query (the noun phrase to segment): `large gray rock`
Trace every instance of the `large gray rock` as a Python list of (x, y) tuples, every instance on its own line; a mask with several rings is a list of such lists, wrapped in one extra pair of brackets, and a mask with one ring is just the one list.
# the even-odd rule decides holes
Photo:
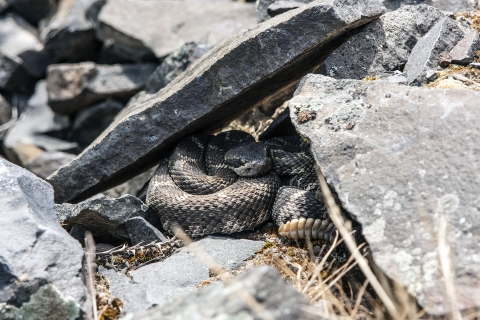
[[(477, 9), (478, 9), (478, 4), (476, 0), (430, 0), (432, 4), (433, 5), (442, 11), (451, 12), (471, 11)], [(395, 0), (393, 1), (397, 1), (399, 0)]]
[(58, 220), (69, 229), (75, 224), (79, 225), (91, 231), (93, 235), (126, 240), (130, 238), (125, 226), (125, 222), (131, 218), (140, 216), (145, 218), (147, 215), (148, 207), (136, 197), (130, 195), (126, 195), (116, 199), (110, 199), (104, 196), (94, 197), (77, 204), (72, 204), (66, 203), (59, 205), (55, 205), (55, 210)]
[(143, 244), (148, 244), (152, 242), (166, 241), (167, 239), (161, 232), (142, 217), (134, 217), (129, 219), (125, 222), (125, 226), (130, 238), (132, 245)]
[(78, 144), (65, 141), (51, 135), (57, 132), (60, 136), (62, 131), (66, 129), (70, 124), (68, 117), (58, 115), (53, 112), (47, 103), (48, 98), (47, 93), (47, 86), (46, 81), (42, 80), (37, 83), (34, 94), (29, 100), (27, 104), (27, 108), (23, 113), (21, 118), (8, 132), (4, 141), (4, 147), (11, 160), (17, 162), (14, 147), (19, 144), (24, 144), (37, 146), (48, 151), (68, 151), (76, 148)]
[(477, 31), (473, 29), (466, 29), (463, 39), (459, 41), (456, 45), (448, 54), (449, 57), (452, 63), (457, 64), (463, 65), (467, 65), (473, 62), (474, 57), (476, 52), (479, 48), (479, 35)]
[(32, 172), (41, 178), (45, 179), (62, 166), (67, 164), (71, 161), (77, 157), (73, 154), (56, 151), (48, 151), (46, 152), (42, 152), (39, 156), (34, 158), (27, 162), (25, 168)]
[(466, 34), (457, 22), (450, 18), (445, 17), (438, 21), (435, 25), (415, 46), (412, 51), (405, 66), (404, 72), (406, 73), (409, 85), (421, 85), (427, 83), (427, 73), (431, 70), (436, 70), (439, 63), (440, 56), (443, 54), (447, 54), (463, 39)]
[(8, 9), (10, 5), (8, 1), (6, 0), (0, 0), (0, 13), (2, 13)]
[(253, 4), (234, 2), (194, 1), (190, 2), (182, 1), (146, 1), (108, 0), (98, 16), (98, 37), (107, 43), (111, 43), (114, 52), (125, 59), (136, 62), (162, 58), (170, 54), (186, 42), (194, 41), (202, 44), (215, 45), (235, 33), (256, 26), (256, 16)]
[[(382, 3), (388, 11), (393, 11), (405, 6), (418, 5), (424, 5), (433, 6), (442, 11), (452, 13), (463, 11), (469, 11), (477, 9), (476, 0), (381, 0)], [(276, 3), (285, 2), (295, 2), (299, 0), (292, 1), (276, 0), (256, 0), (256, 7), (258, 18), (258, 22), (260, 23), (269, 19), (273, 16), (268, 12), (270, 7), (276, 5)], [(309, 3), (313, 0), (300, 0), (299, 2)]]
[[(182, 299), (178, 299), (162, 307), (155, 307), (150, 310), (135, 314), (129, 314), (123, 319), (127, 320), (140, 319), (146, 320), (191, 319), (274, 319), (278, 320), (297, 319), (325, 319), (317, 314), (308, 311), (309, 305), (308, 300), (284, 280), (277, 270), (270, 266), (263, 266), (247, 271), (247, 273), (227, 282), (215, 283), (190, 294)], [(260, 308), (256, 310), (250, 301), (241, 298), (247, 294)]]
[(476, 0), (383, 0), (384, 4), (388, 10), (395, 10), (405, 5), (413, 5), (424, 4), (434, 6), (443, 11), (448, 12), (470, 11), (476, 9)]
[(49, 66), (47, 72), (47, 79), (48, 99), (50, 107), (56, 112), (62, 114), (71, 114), (80, 110), (93, 103), (111, 98), (126, 102), (132, 96), (144, 88), (150, 76), (157, 66), (153, 64), (129, 65), (100, 65), (90, 62), (76, 64), (59, 64)]
[(64, 297), (60, 291), (52, 284), (48, 284), (39, 288), (37, 292), (31, 295), (29, 301), (25, 303), (19, 308), (4, 303), (0, 303), (0, 319), (5, 320), (16, 320), (20, 319), (39, 320), (56, 320), (60, 319), (69, 320), (77, 320), (80, 313), (80, 308), (71, 297)]
[(190, 65), (197, 60), (213, 47), (207, 45), (197, 44), (194, 42), (190, 42), (183, 45), (173, 53), (166, 57), (153, 73), (149, 79), (145, 91), (148, 93), (155, 93), (167, 85)]
[(47, 183), (26, 170), (0, 158), (0, 234), (2, 238), (0, 242), (0, 301), (16, 307), (20, 307), (29, 300), (31, 295), (45, 285), (52, 284), (67, 298), (73, 299), (85, 313), (90, 314), (90, 302), (83, 281), (83, 263), (84, 253), (80, 246), (57, 222), (54, 210), (53, 193), (52, 187)]
[(12, 114), (12, 108), (11, 106), (5, 98), (0, 94), (0, 126), (6, 123), (11, 120)]
[[(274, 16), (271, 11), (271, 7), (285, 6), (285, 4), (280, 2), (298, 2), (297, 7), (301, 6), (302, 3), (305, 4), (312, 2), (312, 0), (289, 1), (275, 0), (256, 0), (255, 9), (256, 9), (257, 17), (257, 23), (261, 23), (270, 19)], [(285, 12), (288, 11), (287, 9)], [(270, 7), (270, 12), (269, 10)]]
[(26, 19), (30, 24), (36, 25), (52, 11), (55, 6), (56, 2), (55, 0), (7, 0), (12, 8)]
[(106, 129), (124, 106), (121, 102), (110, 99), (102, 102), (88, 107), (77, 114), (73, 121), (72, 127), (67, 135), (67, 139), (70, 141), (77, 142), (82, 149), (87, 147), (91, 143)]
[(117, 117), (110, 127), (105, 130), (99, 138), (74, 161), (49, 178), (50, 183), (54, 186), (57, 202), (78, 201), (126, 180), (152, 166), (182, 138), (197, 130), (216, 130), (258, 104), (263, 100), (299, 80), (302, 75), (317, 68), (351, 30), (364, 24), (379, 16), (383, 10), (375, 0), (349, 1), (330, 0), (326, 2), (313, 3), (302, 8), (289, 12), (229, 39), (209, 52), (158, 93), (137, 95)]
[(36, 30), (19, 16), (11, 13), (0, 16), (0, 39), (2, 39), (0, 46), (0, 89), (15, 91), (28, 91), (32, 88), (35, 79), (42, 77), (44, 73), (49, 60), (43, 51), (43, 46), (38, 38)]
[[(185, 295), (194, 290), (201, 281), (209, 279), (210, 275), (208, 268), (190, 247), (186, 247), (161, 262), (150, 264), (130, 272), (131, 279), (112, 270), (101, 270), (101, 274), (105, 275), (109, 281), (112, 294), (120, 298), (124, 303), (124, 312), (137, 312), (145, 310), (155, 305), (163, 305), (176, 297)], [(227, 270), (234, 270), (239, 268), (259, 250), (266, 244), (262, 241), (241, 240), (224, 237), (216, 237), (210, 236), (194, 243), (212, 257), (214, 261)]]
[[(328, 182), (337, 193), (343, 205), (363, 226), (363, 233), (371, 248), (375, 262), (391, 277), (407, 288), (428, 313), (440, 315), (449, 311), (450, 305), (439, 261), (439, 219), (445, 216), (449, 225), (447, 241), (451, 247), (450, 259), (458, 305), (461, 309), (480, 307), (480, 286), (480, 223), (478, 186), (480, 182), (480, 157), (478, 123), (480, 112), (478, 105), (480, 93), (469, 90), (446, 90), (410, 87), (381, 81), (367, 82), (351, 80), (337, 80), (317, 75), (309, 75), (303, 79), (289, 106), (294, 124), (299, 133), (311, 141), (314, 155)], [(300, 124), (297, 120), (297, 114), (303, 111), (316, 112), (316, 119)]]
[(378, 76), (384, 73), (402, 69), (406, 63), (412, 50), (419, 39), (423, 37), (444, 15), (437, 9), (431, 6), (423, 5), (416, 6), (405, 6), (400, 9), (385, 14), (378, 19), (370, 23), (359, 33), (351, 38), (331, 54), (325, 61), (319, 72), (324, 75), (340, 79), (362, 79), (368, 76)]
[(88, 20), (86, 16), (87, 10), (95, 3), (100, 0), (61, 0), (54, 15), (42, 24), (45, 25), (41, 28), (40, 39), (44, 44), (47, 51), (55, 62), (77, 62), (93, 59), (100, 44), (95, 37), (94, 23)]

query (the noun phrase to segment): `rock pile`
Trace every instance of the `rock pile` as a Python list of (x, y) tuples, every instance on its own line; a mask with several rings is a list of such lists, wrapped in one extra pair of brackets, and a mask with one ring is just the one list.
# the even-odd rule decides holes
[[(268, 267), (254, 268), (244, 275), (196, 290), (197, 286), (214, 275), (241, 273), (248, 266), (245, 262), (267, 245), (265, 236), (254, 239), (210, 236), (178, 250), (178, 239), (167, 238), (156, 213), (144, 203), (149, 181), (157, 165), (181, 139), (195, 132), (216, 132), (251, 109), (267, 118), (279, 107), (261, 138), (296, 132), (311, 142), (315, 160), (341, 204), (362, 227), (374, 261), (386, 275), (404, 287), (431, 316), (480, 307), (479, 290), (480, 235), (478, 186), (480, 166), (477, 97), (480, 91), (479, 12), (452, 13), (475, 9), (474, 1), (331, 0), (327, 1), (259, 0), (255, 3), (215, 1), (48, 0), (0, 0), (0, 234), (4, 237), (0, 245), (0, 319), (32, 318), (35, 310), (45, 319), (92, 319), (92, 297), (88, 294), (83, 246), (90, 250), (84, 234), (89, 230), (98, 243), (98, 278), (109, 282), (110, 294), (122, 300), (123, 308), (116, 308), (127, 319), (222, 318), (242, 315), (246, 318), (309, 319), (323, 314)], [(212, 257), (218, 265), (205, 264), (205, 257)], [(247, 293), (248, 299), (231, 299)]]

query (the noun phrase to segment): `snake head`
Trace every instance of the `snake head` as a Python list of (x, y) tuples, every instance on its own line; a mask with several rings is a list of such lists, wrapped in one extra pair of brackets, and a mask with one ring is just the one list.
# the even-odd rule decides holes
[(264, 142), (255, 142), (229, 150), (225, 155), (225, 162), (238, 176), (250, 177), (262, 175), (270, 171), (272, 164), (271, 158), (269, 156)]

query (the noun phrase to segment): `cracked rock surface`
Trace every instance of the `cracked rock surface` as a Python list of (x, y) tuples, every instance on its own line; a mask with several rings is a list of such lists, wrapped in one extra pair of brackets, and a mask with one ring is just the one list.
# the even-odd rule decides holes
[(53, 191), (50, 185), (26, 170), (0, 158), (0, 233), (3, 239), (0, 243), (0, 301), (18, 308), (30, 300), (31, 296), (47, 285), (53, 285), (66, 299), (71, 299), (88, 315), (91, 311), (90, 300), (87, 300), (87, 290), (83, 282), (82, 266), (84, 253), (79, 243), (70, 236), (57, 222), (54, 210)]
[[(450, 258), (452, 262), (458, 304), (461, 309), (478, 307), (480, 264), (480, 225), (477, 187), (480, 182), (480, 157), (478, 125), (480, 92), (468, 90), (445, 90), (410, 87), (381, 81), (368, 82), (352, 80), (338, 80), (318, 75), (308, 75), (301, 82), (289, 106), (293, 123), (300, 134), (310, 140), (315, 158), (330, 185), (337, 193), (343, 205), (363, 226), (363, 234), (371, 247), (375, 261), (387, 275), (402, 284), (430, 314), (444, 314), (450, 310), (439, 260), (439, 241), (445, 240), (451, 248)], [(299, 124), (297, 114), (303, 111), (316, 112), (316, 119)], [(445, 219), (449, 227), (445, 237), (441, 238), (441, 219)]]

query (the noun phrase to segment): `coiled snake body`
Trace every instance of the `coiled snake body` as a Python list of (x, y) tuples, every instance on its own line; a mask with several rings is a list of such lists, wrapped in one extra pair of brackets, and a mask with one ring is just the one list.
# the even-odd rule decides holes
[[(309, 150), (309, 145), (298, 136), (274, 138), (262, 143), (256, 143), (251, 135), (238, 131), (227, 131), (214, 136), (194, 135), (179, 143), (169, 158), (162, 161), (150, 183), (147, 195), (147, 205), (155, 210), (160, 216), (164, 229), (170, 231), (174, 223), (180, 225), (186, 233), (193, 237), (216, 233), (227, 234), (255, 228), (272, 216), (278, 226), (281, 235), (296, 239), (307, 237), (332, 241), (336, 230), (329, 218), (325, 208), (315, 195), (315, 191), (318, 187), (314, 161)], [(238, 176), (235, 172), (239, 173), (244, 176)]]

